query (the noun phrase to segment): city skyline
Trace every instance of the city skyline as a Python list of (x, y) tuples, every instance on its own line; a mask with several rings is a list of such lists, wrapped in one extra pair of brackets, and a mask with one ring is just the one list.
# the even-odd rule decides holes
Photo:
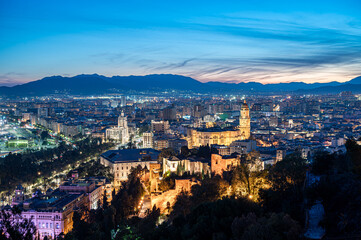
[(192, 3), (187, 1), (180, 5), (161, 1), (153, 2), (141, 1), (129, 3), (110, 1), (108, 5), (94, 2), (62, 2), (62, 5), (46, 1), (30, 2), (9, 2), (1, 1), (0, 14), (1, 37), (0, 46), (0, 86), (11, 86), (53, 75), (73, 76), (79, 74), (89, 74), (96, 73), (107, 76), (118, 75), (142, 75), (168, 73), (185, 75), (201, 81), (245, 82), (254, 81), (264, 83), (289, 82), (294, 81), (312, 82), (347, 81), (361, 74), (361, 23), (360, 4), (356, 1), (320, 1), (316, 3), (309, 1), (290, 3), (286, 1), (278, 1), (232, 2), (227, 5), (218, 1)]
[(361, 0), (296, 1), (284, 0), (180, 1), (98, 1), (0, 0), (0, 239), (47, 240), (109, 240), (132, 239), (142, 240), (267, 239), (293, 240), (310, 239), (361, 239)]

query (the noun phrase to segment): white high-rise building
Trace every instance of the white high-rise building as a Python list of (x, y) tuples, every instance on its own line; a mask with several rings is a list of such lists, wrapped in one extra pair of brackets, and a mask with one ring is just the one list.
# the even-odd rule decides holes
[(121, 96), (121, 105), (120, 103), (121, 107), (122, 107), (126, 106), (127, 102), (126, 104), (126, 96)]
[(106, 138), (120, 142), (123, 144), (124, 144), (128, 143), (129, 139), (129, 131), (127, 118), (124, 114), (124, 112), (122, 112), (120, 116), (118, 118), (118, 126), (106, 130)]
[(118, 127), (128, 128), (127, 116), (124, 116), (124, 112), (122, 112), (120, 116), (118, 118)]
[(143, 148), (153, 148), (154, 146), (154, 136), (153, 132), (144, 132), (143, 135)]

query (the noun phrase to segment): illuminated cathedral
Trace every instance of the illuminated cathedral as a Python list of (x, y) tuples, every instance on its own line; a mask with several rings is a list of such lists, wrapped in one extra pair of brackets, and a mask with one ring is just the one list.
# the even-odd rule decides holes
[(187, 139), (189, 148), (193, 148), (196, 147), (216, 144), (217, 145), (224, 145), (229, 146), (233, 142), (237, 140), (245, 140), (250, 138), (250, 117), (249, 108), (245, 100), (241, 107), (240, 113), (239, 124), (238, 126), (232, 129), (207, 128), (197, 129), (189, 129)]

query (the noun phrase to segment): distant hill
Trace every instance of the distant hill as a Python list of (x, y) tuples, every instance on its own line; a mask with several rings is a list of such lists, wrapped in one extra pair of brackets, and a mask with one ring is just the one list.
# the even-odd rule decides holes
[(352, 84), (361, 84), (361, 76), (360, 76), (358, 77), (357, 77), (347, 82), (347, 83)]
[(301, 89), (296, 91), (296, 93), (315, 94), (326, 94), (330, 93), (331, 94), (336, 94), (345, 91), (350, 91), (354, 93), (361, 93), (361, 84), (352, 84), (346, 83), (348, 84), (342, 84), (338, 86), (328, 86), (320, 87), (312, 89)]
[(95, 74), (89, 75), (84, 74), (71, 77), (66, 77), (58, 76), (46, 77), (40, 80), (35, 81), (11, 87), (0, 87), (0, 95), (7, 96), (39, 96), (53, 94), (77, 94), (84, 95), (110, 93), (126, 91), (149, 91), (180, 90), (188, 91), (189, 89), (203, 91), (207, 90), (204, 84), (191, 78), (183, 76), (166, 74), (160, 75), (134, 76), (119, 76), (107, 77)]
[(0, 87), (0, 95), (9, 97), (16, 96), (41, 96), (53, 94), (63, 94), (86, 95), (123, 92), (161, 92), (174, 90), (183, 91), (205, 93), (203, 92), (216, 93), (234, 93), (245, 94), (250, 93), (254, 94), (259, 93), (288, 93), (293, 92), (302, 94), (307, 93), (315, 94), (336, 93), (343, 91), (352, 91), (355, 93), (361, 93), (361, 76), (344, 83), (336, 82), (306, 84), (308, 83), (298, 82), (271, 84), (263, 84), (255, 82), (241, 83), (234, 83), (212, 82), (203, 83), (189, 77), (178, 75), (166, 74), (139, 76), (119, 76), (107, 77), (97, 74), (87, 75), (83, 74), (72, 77), (53, 76), (44, 78), (39, 80), (11, 87)]

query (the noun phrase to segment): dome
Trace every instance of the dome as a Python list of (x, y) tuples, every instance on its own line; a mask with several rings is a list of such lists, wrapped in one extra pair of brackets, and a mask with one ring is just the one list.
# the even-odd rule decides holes
[(244, 109), (249, 110), (249, 108), (246, 102), (246, 100), (243, 101), (245, 102), (241, 105), (241, 109)]

